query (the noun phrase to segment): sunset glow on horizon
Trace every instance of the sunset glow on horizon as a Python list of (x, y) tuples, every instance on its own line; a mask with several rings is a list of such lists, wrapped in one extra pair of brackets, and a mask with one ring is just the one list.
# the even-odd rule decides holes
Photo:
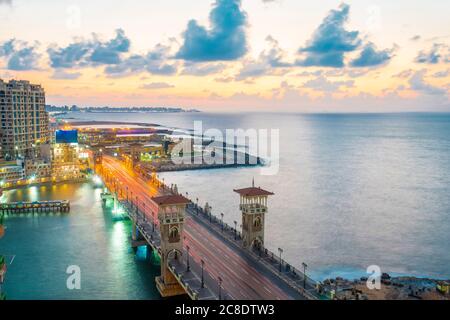
[(106, 106), (176, 106), (207, 111), (350, 112), (450, 111), (450, 23), (448, 19), (450, 3), (444, 0), (420, 1), (361, 0), (357, 1), (237, 0), (198, 0), (194, 2), (175, 0), (157, 1), (96, 1), (2, 0), (0, 4), (0, 80), (20, 79), (44, 85), (48, 105)]

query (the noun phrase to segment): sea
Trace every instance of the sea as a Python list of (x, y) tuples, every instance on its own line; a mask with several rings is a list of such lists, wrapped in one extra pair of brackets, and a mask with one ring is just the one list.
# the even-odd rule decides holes
[[(274, 251), (283, 248), (283, 259), (300, 268), (303, 262), (308, 265), (308, 274), (318, 280), (339, 276), (352, 279), (367, 275), (369, 266), (378, 266), (383, 273), (445, 279), (450, 279), (450, 113), (350, 114), (242, 113), (95, 113), (71, 112), (64, 116), (68, 121), (87, 120), (151, 123), (188, 132), (193, 129), (195, 121), (201, 121), (204, 130), (251, 129), (278, 132), (278, 153), (267, 158), (264, 166), (200, 170), (160, 173), (167, 184), (177, 184), (179, 191), (198, 201), (202, 205), (208, 203), (217, 216), (224, 212), (224, 220), (229, 224), (240, 220), (239, 197), (233, 190), (254, 184), (275, 193), (270, 197), (265, 226), (265, 246)], [(145, 259), (145, 252), (134, 253), (129, 246), (129, 222), (113, 221), (109, 213), (101, 207), (98, 190), (91, 183), (36, 187), (5, 192), (6, 200), (70, 198), (73, 204), (70, 215), (42, 217), (16, 217), (6, 219), (7, 234), (0, 242), (0, 253), (14, 257), (4, 289), (12, 299), (158, 299), (153, 279), (159, 272), (157, 264)], [(66, 288), (66, 267), (79, 264), (83, 277), (83, 291), (71, 291)], [(263, 170), (274, 163), (274, 155), (279, 161), (278, 170)]]

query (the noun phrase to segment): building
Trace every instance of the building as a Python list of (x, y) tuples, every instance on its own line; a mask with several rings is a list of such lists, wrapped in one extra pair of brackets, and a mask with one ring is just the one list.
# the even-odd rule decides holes
[(81, 171), (81, 163), (79, 157), (79, 148), (78, 144), (71, 144), (63, 143), (61, 144), (54, 144), (52, 151), (53, 151), (52, 158), (52, 170), (51, 175), (54, 179), (58, 180), (62, 180), (79, 179), (83, 177), (83, 173)]
[(50, 143), (49, 121), (48, 114), (45, 110), (45, 93), (43, 88), (39, 85), (30, 84), (28, 81), (20, 81), (12, 80), (7, 83), (0, 79), (0, 115), (1, 119), (0, 130), (1, 147), (0, 158), (7, 160), (13, 160), (21, 158), (34, 158), (40, 156), (40, 150), (39, 145)]
[(52, 172), (52, 166), (51, 162), (47, 161), (44, 159), (26, 159), (24, 163), (25, 163), (24, 169), (25, 175), (25, 180), (29, 180), (31, 183), (33, 182), (42, 180), (43, 178), (47, 178), (51, 176)]
[(10, 161), (8, 162), (2, 162), (0, 165), (0, 186), (3, 187), (11, 183), (14, 183), (19, 180), (23, 180), (25, 175), (24, 172), (24, 167), (23, 167), (21, 162), (19, 160), (18, 162), (14, 161)]

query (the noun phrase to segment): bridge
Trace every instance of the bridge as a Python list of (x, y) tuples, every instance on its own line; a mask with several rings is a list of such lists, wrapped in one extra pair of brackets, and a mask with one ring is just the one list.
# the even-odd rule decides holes
[(264, 247), (264, 216), (267, 210), (267, 197), (273, 193), (254, 187), (236, 190), (241, 199), (240, 207), (243, 215), (242, 233), (238, 232), (236, 222), (233, 228), (211, 213), (210, 207), (202, 208), (197, 204), (180, 194), (176, 188), (167, 186), (157, 178), (155, 174), (149, 175), (138, 174), (131, 168), (116, 158), (96, 151), (92, 156), (94, 170), (103, 180), (107, 188), (113, 195), (114, 201), (118, 201), (125, 210), (132, 221), (132, 246), (146, 245), (148, 249), (158, 254), (161, 259), (161, 275), (155, 279), (157, 287), (163, 297), (168, 297), (187, 294), (192, 300), (265, 300), (318, 299), (317, 284), (311, 279), (281, 258), (281, 251), (277, 255)]

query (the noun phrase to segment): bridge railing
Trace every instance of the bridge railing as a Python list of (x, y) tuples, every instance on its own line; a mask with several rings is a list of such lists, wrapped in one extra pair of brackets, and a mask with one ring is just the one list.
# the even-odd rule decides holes
[[(261, 247), (261, 250), (248, 250), (258, 262), (266, 265), (274, 273), (303, 295), (310, 299), (318, 299), (319, 297), (316, 291), (318, 283), (313, 279), (304, 274), (304, 273), (290, 264), (266, 247)], [(221, 228), (218, 231), (230, 241), (236, 241), (237, 245), (242, 246), (242, 235), (240, 231), (236, 230), (235, 226), (231, 226), (216, 216), (211, 212), (209, 212), (191, 201), (191, 203), (187, 206), (193, 210), (197, 216), (207, 220), (212, 227)], [(281, 272), (279, 272), (279, 267), (281, 263)], [(222, 230), (222, 224), (223, 226), (223, 233)]]

